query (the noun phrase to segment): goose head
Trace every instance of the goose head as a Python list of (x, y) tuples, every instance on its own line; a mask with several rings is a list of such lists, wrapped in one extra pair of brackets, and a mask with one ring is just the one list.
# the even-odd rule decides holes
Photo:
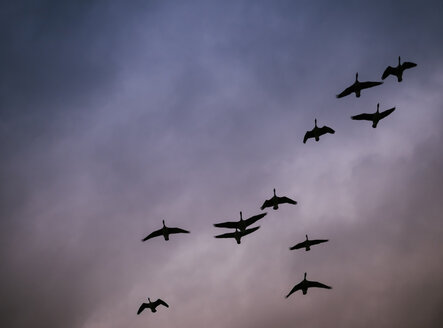
[(304, 276), (304, 280), (306, 280), (307, 273), (305, 271)]
[(356, 73), (355, 82), (358, 82), (358, 72)]
[(377, 103), (377, 111), (375, 112), (379, 113), (379, 103)]
[(398, 64), (400, 67), (401, 63), (401, 58), (399, 55), (398, 60)]
[(244, 220), (242, 218), (242, 211), (240, 211), (240, 221)]
[(273, 192), (275, 198), (276, 196), (276, 189), (274, 187)]
[(315, 117), (315, 128), (317, 128), (317, 119)]
[(151, 303), (151, 301), (149, 297), (148, 298), (148, 302)]
[(305, 237), (306, 235), (306, 241), (308, 241), (308, 235), (306, 233)]
[(163, 227), (167, 227), (165, 225), (165, 220), (162, 220), (163, 226)]

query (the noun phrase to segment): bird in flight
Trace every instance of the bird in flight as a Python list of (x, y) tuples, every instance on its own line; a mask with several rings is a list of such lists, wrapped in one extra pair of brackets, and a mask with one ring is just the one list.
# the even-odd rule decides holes
[(242, 231), (236, 228), (235, 231), (236, 232), (222, 234), (220, 235), (215, 236), (215, 238), (233, 238), (236, 240), (237, 244), (241, 244), (241, 238), (246, 235), (251, 233), (259, 229), (261, 227), (259, 226), (256, 227)]
[(352, 85), (336, 96), (337, 98), (341, 98), (346, 96), (354, 92), (356, 96), (356, 97), (360, 97), (361, 91), (363, 89), (370, 88), (381, 84), (384, 82), (374, 82), (370, 81), (362, 82), (358, 81), (358, 73), (356, 73), (356, 76), (355, 81)]
[(240, 220), (238, 221), (231, 221), (219, 223), (214, 224), (215, 227), (228, 228), (238, 229), (243, 232), (247, 229), (246, 228), (262, 218), (268, 213), (264, 213), (253, 216), (245, 220), (242, 219), (242, 213), (240, 210)]
[(383, 73), (382, 78), (383, 80), (387, 78), (390, 75), (396, 76), (399, 83), (402, 81), (402, 77), (404, 70), (412, 68), (416, 66), (417, 66), (417, 64), (412, 62), (403, 62), (401, 65), (401, 59), (399, 55), (398, 60), (398, 65), (395, 67), (388, 66)]
[(301, 290), (303, 294), (304, 295), (308, 294), (307, 293), (308, 288), (314, 288), (312, 287), (331, 289), (333, 288), (319, 282), (314, 281), (310, 281), (306, 279), (306, 273), (304, 273), (304, 279), (299, 283), (292, 288), (292, 289), (286, 297), (287, 298), (296, 291)]
[(372, 121), (373, 123), (371, 127), (376, 128), (379, 121), (392, 113), (395, 109), (395, 107), (389, 109), (381, 112), (379, 112), (379, 102), (377, 105), (377, 109), (375, 113), (363, 113), (358, 115), (352, 116), (351, 115), (351, 119), (356, 120), (365, 120)]
[(298, 203), (297, 202), (287, 197), (280, 197), (276, 196), (276, 192), (275, 187), (273, 190), (274, 194), (272, 198), (265, 201), (261, 207), (261, 210), (265, 209), (263, 208), (271, 207), (275, 210), (277, 210), (279, 204), (283, 204), (286, 203), (295, 205)]
[(169, 236), (170, 234), (183, 233), (189, 233), (189, 231), (180, 228), (172, 227), (167, 227), (164, 220), (162, 220), (163, 224), (163, 227), (151, 233), (141, 241), (145, 241), (152, 238), (160, 236), (163, 236), (166, 241), (169, 240)]
[(148, 302), (150, 303), (142, 303), (137, 312), (137, 316), (138, 315), (146, 308), (149, 308), (154, 314), (157, 310), (156, 309), (157, 306), (162, 305), (166, 307), (170, 307), (169, 306), (167, 303), (160, 299), (158, 299), (154, 302), (151, 302), (150, 298), (148, 298)]
[(306, 240), (300, 243), (299, 243), (292, 247), (290, 247), (290, 250), (305, 248), (306, 252), (310, 250), (310, 246), (315, 245), (326, 242), (329, 240), (318, 239), (314, 240), (310, 240), (308, 239), (308, 235), (306, 235)]
[(320, 127), (322, 128), (317, 127), (317, 121), (315, 118), (315, 125), (313, 129), (309, 131), (307, 131), (304, 137), (303, 142), (304, 144), (310, 138), (316, 138), (314, 139), (318, 142), (321, 135), (323, 135), (327, 133), (334, 134), (335, 132), (333, 129), (327, 126)]

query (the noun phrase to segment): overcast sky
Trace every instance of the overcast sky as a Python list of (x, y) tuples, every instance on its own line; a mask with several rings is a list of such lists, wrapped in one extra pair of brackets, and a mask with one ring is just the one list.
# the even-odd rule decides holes
[[(443, 13), (442, 1), (193, 1), (83, 1), (67, 3), (59, 1), (12, 1), (0, 4), (0, 261), (0, 326), (5, 327), (71, 327), (94, 328), (121, 327), (325, 327), (437, 327), (443, 320)], [(228, 230), (213, 227), (214, 223), (260, 214), (262, 202), (272, 196), (272, 189), (299, 202), (296, 206), (285, 204), (256, 223), (261, 229), (243, 238), (240, 246), (233, 240), (212, 237)], [(385, 67), (397, 65), (398, 56), (419, 65), (405, 72), (401, 84), (391, 75), (381, 85), (338, 100), (335, 96), (353, 83), (357, 71), (360, 81), (380, 81)], [(373, 130), (370, 122), (350, 120), (351, 115), (374, 112), (378, 102), (381, 110), (397, 108)], [(317, 289), (284, 297), (307, 271), (307, 278), (332, 286), (333, 290)], [(141, 243), (141, 239), (161, 227), (163, 218), (168, 226), (191, 230), (191, 234), (173, 235), (167, 242), (161, 237)], [(314, 119), (337, 132), (302, 144), (304, 133), (314, 127)], [(136, 315), (139, 306), (149, 298), (166, 300), (170, 307)], [(330, 240), (307, 251), (288, 249), (306, 237)]]

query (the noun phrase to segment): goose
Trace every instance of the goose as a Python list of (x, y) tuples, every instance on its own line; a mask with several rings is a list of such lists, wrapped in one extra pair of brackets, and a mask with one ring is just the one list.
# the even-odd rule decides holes
[(377, 105), (377, 111), (374, 113), (363, 113), (358, 115), (352, 116), (351, 115), (351, 119), (356, 120), (365, 120), (372, 121), (373, 123), (371, 127), (376, 128), (379, 121), (392, 113), (395, 109), (395, 107), (389, 109), (382, 112), (379, 112), (379, 102)]
[(237, 228), (236, 227), (235, 232), (222, 234), (221, 235), (213, 236), (216, 238), (235, 238), (237, 244), (241, 244), (241, 238), (246, 235), (251, 233), (259, 229), (261, 227), (259, 226), (253, 228), (244, 230), (245, 231), (241, 231)]
[(261, 210), (265, 209), (263, 208), (271, 207), (275, 210), (279, 209), (278, 208), (278, 205), (281, 204), (286, 203), (295, 205), (298, 203), (297, 202), (287, 197), (280, 197), (276, 196), (276, 189), (274, 188), (273, 190), (274, 194), (272, 198), (268, 200), (265, 200), (265, 201), (261, 207)]
[(308, 239), (308, 235), (306, 235), (306, 240), (300, 243), (299, 243), (292, 247), (290, 247), (290, 250), (305, 248), (306, 252), (310, 250), (310, 246), (326, 242), (329, 240), (316, 239), (318, 240), (310, 240)]
[(151, 302), (150, 298), (148, 298), (148, 302), (150, 303), (142, 303), (137, 312), (137, 316), (138, 315), (146, 308), (149, 308), (154, 314), (157, 310), (156, 309), (157, 306), (162, 305), (166, 307), (170, 307), (169, 306), (167, 303), (160, 299), (158, 299), (154, 302)]
[(162, 228), (151, 233), (146, 237), (142, 240), (143, 242), (149, 239), (163, 235), (164, 239), (167, 241), (169, 240), (169, 236), (170, 234), (183, 233), (191, 233), (188, 231), (180, 228), (172, 227), (167, 227), (164, 220), (162, 220), (163, 224)]
[(242, 213), (240, 210), (240, 220), (238, 221), (233, 222), (231, 221), (214, 224), (215, 227), (227, 228), (231, 228), (238, 229), (242, 232), (244, 232), (248, 226), (254, 223), (262, 218), (267, 214), (266, 212), (258, 215), (253, 216), (245, 220), (242, 219)]
[(383, 73), (382, 78), (382, 80), (386, 79), (389, 75), (393, 75), (397, 77), (398, 82), (402, 82), (402, 77), (404, 70), (412, 68), (416, 66), (417, 66), (417, 64), (412, 62), (403, 62), (403, 64), (401, 64), (401, 59), (399, 55), (398, 60), (398, 65), (395, 67), (388, 66)]
[(359, 82), (358, 79), (358, 73), (357, 71), (355, 81), (352, 85), (336, 96), (337, 98), (341, 98), (346, 96), (354, 92), (356, 96), (356, 97), (360, 97), (361, 90), (364, 89), (376, 86), (381, 84), (384, 82), (371, 82), (373, 81)]
[(327, 126), (324, 126), (320, 128), (317, 127), (317, 119), (315, 119), (315, 125), (313, 129), (309, 131), (307, 131), (304, 137), (303, 142), (304, 144), (310, 138), (316, 138), (314, 139), (318, 142), (321, 135), (323, 135), (327, 133), (334, 134), (335, 132), (333, 129)]
[(304, 275), (304, 279), (299, 283), (292, 288), (292, 289), (286, 297), (287, 298), (296, 291), (301, 290), (304, 296), (305, 294), (306, 296), (308, 288), (317, 287), (317, 288), (321, 288), (332, 289), (332, 287), (326, 285), (319, 282), (306, 280), (306, 276), (307, 274), (305, 271)]

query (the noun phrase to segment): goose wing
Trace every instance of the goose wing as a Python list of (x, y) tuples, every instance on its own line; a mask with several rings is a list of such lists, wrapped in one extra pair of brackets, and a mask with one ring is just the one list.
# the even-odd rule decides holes
[(213, 236), (216, 238), (235, 238), (235, 233), (233, 232), (229, 233), (227, 233), (219, 235)]
[(403, 62), (401, 66), (403, 70), (415, 67), (416, 65), (417, 67), (417, 64), (412, 62)]
[(319, 282), (313, 281), (307, 281), (307, 284), (308, 288), (314, 287), (319, 288), (333, 289), (332, 288), (332, 287), (326, 285)]
[(390, 66), (388, 66), (383, 73), (382, 78), (382, 80), (386, 79), (390, 74), (395, 75), (395, 68), (394, 68)]
[(350, 94), (356, 90), (355, 83), (354, 84), (347, 88), (339, 94), (335, 96), (337, 97), (335, 98), (341, 98), (346, 96)]
[(333, 129), (327, 126), (323, 126), (324, 127), (320, 128), (319, 129), (321, 135), (328, 133), (333, 134), (336, 132)]
[(363, 113), (358, 115), (352, 116), (351, 115), (351, 119), (356, 120), (365, 120), (372, 121), (374, 116), (374, 114), (367, 113)]
[(284, 197), (278, 197), (278, 203), (280, 204), (287, 203), (295, 205), (297, 204), (297, 202), (287, 197), (283, 196)]
[(391, 114), (395, 109), (395, 107), (392, 108), (387, 110), (386, 110), (380, 113), (380, 119), (382, 119)]
[(266, 212), (258, 215), (256, 215), (251, 217), (246, 220), (244, 220), (245, 225), (248, 226), (254, 223), (262, 218), (268, 214)]
[(270, 200), (265, 200), (265, 201), (261, 207), (261, 210), (265, 209), (263, 208), (271, 207), (273, 206), (272, 199), (268, 199)]
[(259, 229), (261, 227), (259, 226), (249, 229), (247, 229), (242, 232), (240, 232), (242, 236), (244, 236), (253, 232)]
[(168, 228), (168, 230), (170, 234), (181, 233), (191, 233), (188, 231), (180, 228), (174, 227), (172, 228)]
[(309, 240), (310, 245), (314, 245), (326, 242), (329, 240), (324, 240), (318, 239), (316, 240)]
[(365, 82), (361, 82), (360, 85), (360, 89), (364, 89), (369, 88), (380, 85), (384, 82), (375, 82), (371, 81), (367, 81)]
[(139, 308), (137, 312), (137, 315), (139, 315), (144, 309), (149, 307), (147, 303), (142, 303), (142, 304)]
[(309, 138), (313, 138), (314, 136), (313, 130), (309, 131), (307, 131), (304, 137), (303, 142), (303, 143), (307, 143), (306, 142)]
[(142, 241), (146, 241), (146, 240), (159, 236), (163, 235), (162, 234), (162, 229), (158, 229), (160, 230), (157, 230), (153, 232), (143, 239), (142, 240)]
[(154, 302), (153, 303), (155, 307), (159, 305), (164, 305), (165, 307), (169, 307), (169, 306), (166, 302), (161, 299), (158, 299)]
[(307, 247), (306, 246), (306, 241), (302, 241), (304, 242), (299, 243), (292, 247), (290, 247), (290, 250), (298, 249), (303, 248)]
[(238, 228), (238, 222), (234, 222), (230, 221), (229, 222), (225, 222), (219, 223), (214, 224), (215, 227), (228, 228), (234, 228), (232, 229)]
[(290, 292), (286, 295), (286, 299), (287, 298), (292, 294), (297, 291), (302, 289), (302, 283), (304, 282), (301, 282), (299, 283), (292, 288)]

